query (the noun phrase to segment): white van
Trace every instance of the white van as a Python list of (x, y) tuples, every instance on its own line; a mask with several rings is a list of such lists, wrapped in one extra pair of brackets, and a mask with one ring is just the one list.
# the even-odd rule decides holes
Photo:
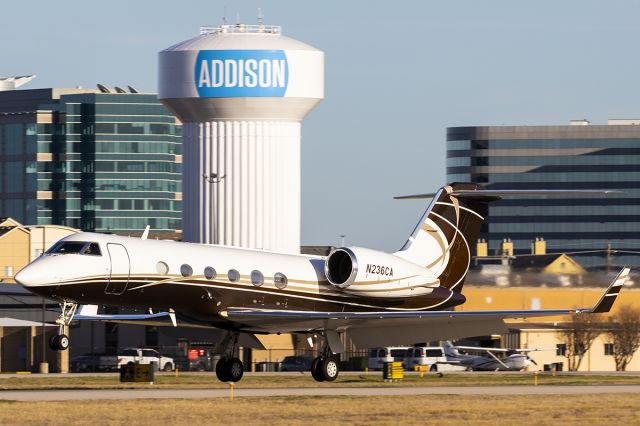
[(405, 355), (404, 360), (405, 369), (410, 370), (414, 370), (416, 365), (419, 366), (428, 366), (430, 371), (465, 371), (467, 368), (463, 366), (448, 364), (446, 364), (447, 360), (443, 347), (435, 346), (437, 347), (420, 347), (408, 348)]
[(382, 348), (375, 348), (370, 350), (368, 362), (368, 368), (371, 370), (382, 370), (385, 362), (404, 361), (404, 358), (407, 351), (408, 347), (386, 347)]

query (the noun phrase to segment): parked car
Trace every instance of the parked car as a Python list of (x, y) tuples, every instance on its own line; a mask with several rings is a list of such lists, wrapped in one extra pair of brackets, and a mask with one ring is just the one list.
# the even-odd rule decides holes
[(160, 369), (164, 371), (171, 371), (174, 369), (175, 365), (173, 358), (160, 355), (158, 351), (152, 349), (134, 348), (128, 348), (123, 350), (119, 356), (118, 354), (117, 365), (119, 369), (122, 365), (143, 364), (152, 364), (156, 369)]
[(280, 365), (280, 371), (310, 371), (313, 360), (313, 357), (307, 356), (286, 356), (283, 360)]
[(370, 350), (369, 358), (368, 363), (368, 368), (371, 370), (382, 370), (385, 362), (392, 362), (397, 361), (404, 362), (404, 358), (408, 347), (386, 347), (382, 348), (375, 348)]
[(405, 369), (412, 370), (417, 366), (427, 366), (430, 371), (463, 371), (467, 370), (467, 367), (457, 365), (447, 364), (447, 359), (444, 350), (441, 346), (436, 346), (434, 347), (416, 347), (407, 349), (404, 361)]
[(70, 359), (69, 363), (71, 372), (99, 372), (116, 371), (118, 367), (117, 364), (117, 357), (101, 354), (84, 354), (86, 355), (75, 356)]

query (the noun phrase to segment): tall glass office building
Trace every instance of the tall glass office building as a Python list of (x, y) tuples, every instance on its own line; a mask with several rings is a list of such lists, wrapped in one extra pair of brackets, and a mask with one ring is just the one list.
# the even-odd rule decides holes
[(10, 216), (25, 224), (59, 224), (92, 231), (128, 234), (138, 232), (149, 224), (154, 232), (173, 233), (180, 229), (181, 207), (181, 127), (153, 94), (126, 93), (101, 93), (97, 90), (75, 89), (36, 89), (0, 91), (0, 216)]
[(488, 241), (490, 254), (498, 252), (502, 240), (509, 238), (513, 241), (516, 254), (531, 253), (531, 242), (540, 237), (546, 239), (548, 252), (596, 251), (579, 255), (576, 259), (586, 266), (599, 267), (612, 259), (606, 255), (609, 246), (615, 253), (614, 264), (640, 265), (640, 256), (630, 252), (640, 252), (640, 121), (636, 120), (610, 120), (608, 125), (591, 125), (584, 120), (565, 126), (528, 126), (456, 127), (447, 129), (447, 182), (466, 181), (486, 184), (488, 189), (618, 189), (625, 193), (606, 196), (575, 196), (522, 198), (503, 200), (490, 205), (489, 214), (481, 236)]

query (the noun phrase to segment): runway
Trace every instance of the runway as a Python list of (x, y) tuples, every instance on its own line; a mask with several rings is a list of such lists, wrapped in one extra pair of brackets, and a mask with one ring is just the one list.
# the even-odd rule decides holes
[[(421, 387), (340, 387), (304, 388), (243, 388), (237, 385), (234, 389), (234, 398), (251, 397), (306, 396), (400, 396), (423, 395), (476, 395), (480, 396), (531, 395), (550, 395), (623, 394), (640, 392), (640, 385), (546, 385), (532, 386), (443, 386)], [(71, 390), (30, 390), (0, 391), (0, 400), (23, 401), (115, 400), (146, 399), (194, 399), (229, 398), (230, 389), (151, 389), (109, 389)]]

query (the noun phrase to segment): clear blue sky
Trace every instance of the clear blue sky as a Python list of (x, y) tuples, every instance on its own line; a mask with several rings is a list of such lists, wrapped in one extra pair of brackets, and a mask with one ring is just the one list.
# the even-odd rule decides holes
[(230, 23), (234, 23), (237, 11), (244, 23), (256, 23), (256, 8), (262, 7), (266, 24), (282, 25), (284, 34), (326, 51), (326, 99), (303, 123), (302, 239), (305, 244), (337, 244), (339, 234), (346, 234), (347, 243), (388, 250), (398, 249), (425, 208), (422, 201), (393, 201), (393, 195), (431, 191), (445, 183), (445, 129), (449, 126), (517, 124), (565, 124), (571, 119), (586, 118), (601, 124), (608, 118), (640, 118), (637, 44), (640, 39), (640, 4), (628, 1), (542, 1), (530, 2), (498, 1), (298, 1), (122, 1), (96, 2), (75, 0), (56, 2), (37, 0), (20, 5), (14, 2), (3, 6), (0, 55), (0, 75), (38, 74), (38, 78), (24, 88), (94, 86), (97, 81), (109, 86), (131, 84), (145, 91), (157, 91), (157, 52), (177, 42), (195, 36), (200, 25), (220, 23), (225, 6)]

